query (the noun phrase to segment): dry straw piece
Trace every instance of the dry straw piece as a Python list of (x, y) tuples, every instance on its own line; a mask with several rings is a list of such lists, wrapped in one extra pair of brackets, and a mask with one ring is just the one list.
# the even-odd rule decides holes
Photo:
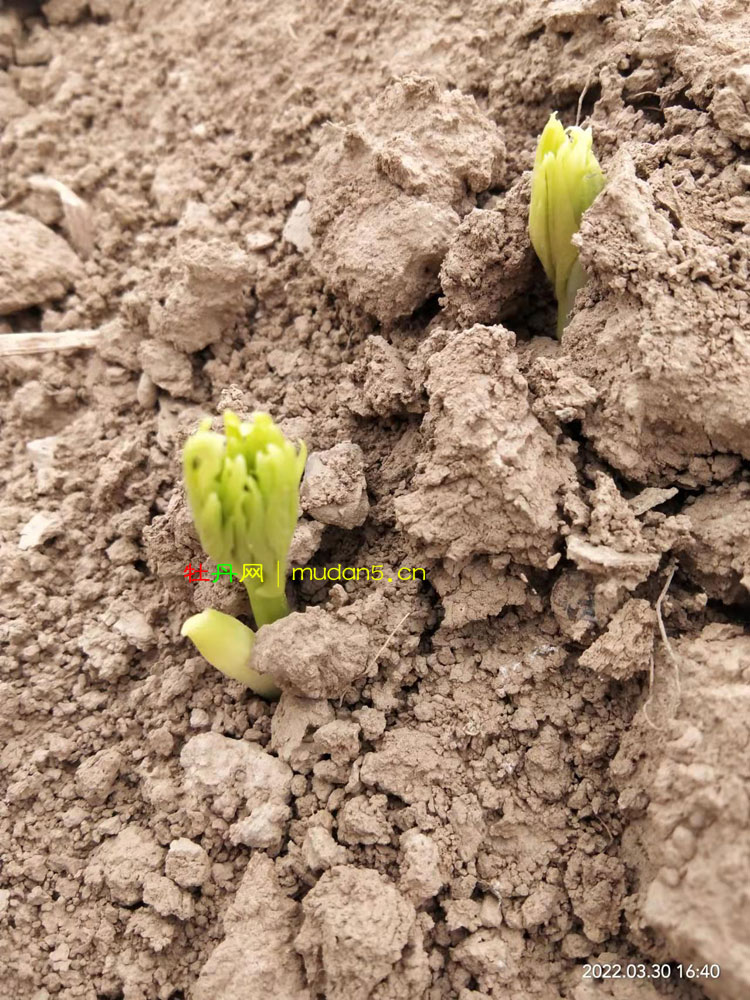
[(101, 335), (101, 329), (87, 329), (50, 332), (10, 333), (0, 335), (0, 357), (7, 357), (28, 354), (34, 354), (75, 350), (85, 348), (92, 348), (96, 346)]
[(39, 191), (50, 191), (58, 196), (62, 205), (64, 220), (64, 225), (70, 243), (80, 256), (85, 259), (93, 253), (95, 232), (92, 211), (89, 205), (62, 182), (44, 175), (32, 175), (29, 179), (29, 183), (32, 188)]

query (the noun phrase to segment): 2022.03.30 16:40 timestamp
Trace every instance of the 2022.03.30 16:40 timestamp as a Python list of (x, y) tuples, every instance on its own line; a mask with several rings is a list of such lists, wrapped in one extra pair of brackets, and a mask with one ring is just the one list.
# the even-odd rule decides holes
[(695, 980), (718, 979), (721, 973), (720, 966), (716, 964), (648, 963), (631, 963), (587, 963), (583, 965), (583, 979), (593, 979), (597, 980), (610, 979), (670, 979)]

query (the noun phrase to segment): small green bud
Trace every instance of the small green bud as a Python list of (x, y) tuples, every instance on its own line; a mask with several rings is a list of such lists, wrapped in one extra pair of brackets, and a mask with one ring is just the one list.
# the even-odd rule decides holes
[(203, 421), (198, 431), (187, 440), (183, 455), (183, 469), (188, 500), (203, 548), (216, 563), (253, 564), (263, 566), (262, 581), (254, 577), (245, 582), (258, 626), (272, 622), (288, 612), (285, 595), (288, 550), (298, 519), (299, 485), (306, 461), (306, 445), (294, 446), (266, 413), (256, 413), (245, 423), (232, 412), (224, 413), (225, 435), (210, 431), (210, 420)]
[(181, 635), (189, 638), (207, 661), (227, 676), (246, 685), (262, 697), (270, 699), (279, 697), (280, 691), (268, 676), (259, 673), (249, 666), (255, 637), (253, 631), (234, 617), (212, 609), (207, 609), (187, 619), (181, 628)]
[(590, 128), (571, 127), (566, 131), (553, 112), (538, 141), (532, 179), (529, 218), (529, 233), (532, 244), (555, 291), (558, 304), (558, 337), (566, 324), (577, 290), (585, 283), (586, 277), (578, 260), (578, 251), (571, 239), (578, 232), (583, 214), (591, 205), (605, 184), (605, 177), (592, 150), (592, 134)]

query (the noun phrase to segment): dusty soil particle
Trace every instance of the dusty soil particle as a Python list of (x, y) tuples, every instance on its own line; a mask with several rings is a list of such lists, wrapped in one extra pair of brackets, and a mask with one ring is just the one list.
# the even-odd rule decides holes
[(139, 827), (132, 825), (126, 827), (111, 840), (106, 842), (95, 852), (93, 861), (86, 871), (86, 880), (95, 883), (102, 877), (113, 900), (124, 905), (132, 905), (142, 900), (144, 880), (149, 873), (159, 870), (163, 862), (164, 853), (151, 834)]
[(204, 886), (210, 871), (210, 860), (206, 852), (201, 846), (186, 838), (178, 838), (170, 844), (166, 859), (165, 868), (166, 875), (179, 886), (183, 888), (194, 888)]
[(95, 805), (104, 803), (112, 790), (123, 763), (121, 755), (116, 749), (110, 748), (101, 751), (83, 761), (78, 767), (76, 773), (76, 788), (80, 795), (88, 802)]
[(634, 925), (652, 927), (666, 942), (666, 946), (681, 962), (720, 963), (721, 979), (706, 991), (713, 997), (729, 1000), (743, 996), (748, 990), (745, 936), (724, 903), (731, 873), (748, 864), (743, 845), (748, 819), (746, 768), (739, 747), (747, 743), (750, 663), (750, 639), (734, 626), (708, 625), (695, 640), (680, 640), (673, 645), (679, 668), (681, 690), (679, 700), (675, 696), (674, 668), (663, 651), (658, 657), (655, 671), (657, 686), (646, 720), (643, 708), (612, 766), (620, 789), (623, 808), (632, 815), (631, 832), (623, 845), (625, 861), (633, 865), (640, 879), (632, 920)]
[[(686, 218), (676, 227), (656, 201), (653, 183), (639, 179), (628, 151), (623, 148), (609, 168), (607, 188), (586, 216), (580, 232), (581, 261), (592, 277), (590, 305), (571, 326), (562, 344), (577, 371), (595, 388), (599, 400), (584, 419), (584, 429), (603, 457), (629, 478), (654, 485), (675, 478), (688, 486), (727, 477), (709, 461), (714, 452), (748, 457), (748, 415), (738, 402), (750, 389), (750, 373), (740, 345), (749, 332), (739, 308), (743, 280), (731, 262), (737, 251), (729, 234), (692, 228), (706, 225), (697, 217), (691, 226)], [(672, 179), (673, 198), (690, 197), (690, 188), (684, 183), (678, 196)], [(740, 235), (741, 255), (747, 252), (746, 238)], [(694, 322), (698, 315), (705, 317), (705, 323)], [(666, 425), (677, 429), (665, 434)]]
[(232, 788), (242, 797), (250, 814), (270, 803), (285, 805), (289, 797), (292, 772), (286, 763), (267, 753), (255, 744), (229, 738), (216, 733), (204, 733), (192, 737), (183, 747), (179, 760), (185, 771), (188, 783), (201, 794), (225, 794)]
[(45, 226), (31, 217), (14, 212), (2, 211), (0, 215), (0, 243), (3, 247), (3, 266), (0, 272), (0, 316), (12, 314), (32, 306), (42, 305), (62, 298), (83, 274), (80, 260), (63, 239)]
[(316, 746), (331, 757), (336, 762), (347, 762), (353, 760), (359, 755), (360, 745), (359, 737), (360, 727), (357, 723), (337, 720), (326, 724), (317, 729), (313, 737)]
[(639, 519), (632, 506), (620, 492), (612, 476), (597, 471), (594, 475), (595, 488), (588, 494), (589, 506), (587, 532), (571, 531), (566, 540), (567, 556), (582, 570), (596, 579), (593, 589), (594, 615), (601, 625), (605, 624), (620, 607), (626, 596), (647, 580), (658, 567), (663, 554), (684, 545), (690, 530), (690, 522), (684, 514), (669, 516), (656, 511), (646, 511)]
[(294, 613), (258, 631), (253, 652), (255, 669), (274, 678), (279, 686), (290, 693), (313, 699), (338, 697), (343, 694), (352, 683), (369, 673), (370, 638), (367, 629), (333, 616), (319, 608), (310, 608), (304, 613)]
[(438, 740), (430, 734), (416, 730), (398, 729), (386, 733), (380, 750), (365, 755), (360, 772), (360, 779), (365, 785), (377, 787), (404, 800), (408, 803), (427, 799), (431, 794), (432, 785), (450, 781), (450, 768), (453, 761), (441, 759)]
[(50, 0), (42, 5), (42, 9), (50, 24), (54, 25), (65, 24), (73, 24), (86, 13), (89, 6), (88, 0)]
[(560, 528), (558, 509), (563, 489), (572, 481), (573, 467), (558, 451), (553, 438), (539, 425), (530, 408), (526, 381), (517, 369), (513, 334), (501, 327), (475, 326), (459, 334), (437, 329), (421, 348), (417, 360), (424, 373), (424, 383), (431, 404), (423, 423), (424, 455), (410, 493), (396, 499), (395, 510), (399, 526), (422, 544), (424, 553), (462, 561), (476, 554), (509, 554), (520, 562), (542, 565), (551, 554)]
[(455, 319), (457, 325), (468, 327), (478, 323), (491, 323), (504, 320), (518, 308), (520, 297), (528, 292), (538, 265), (529, 239), (527, 223), (530, 192), (530, 175), (525, 173), (491, 209), (476, 209), (465, 217), (452, 239), (440, 271), (440, 281), (443, 293), (441, 303), (447, 316)]
[(440, 852), (437, 843), (427, 835), (413, 829), (401, 834), (400, 847), (403, 853), (403, 861), (400, 884), (401, 891), (417, 906), (423, 905), (436, 896), (445, 883), (445, 878), (440, 869)]
[(202, 969), (194, 990), (195, 1000), (242, 1000), (265, 1000), (268, 996), (282, 995), (290, 1000), (309, 1000), (310, 994), (304, 983), (302, 963), (291, 947), (298, 920), (299, 906), (281, 890), (272, 861), (259, 853), (248, 864), (235, 897), (224, 918), (224, 939), (215, 949)]
[(473, 99), (456, 90), (442, 91), (436, 80), (412, 76), (390, 85), (357, 124), (333, 129), (314, 162), (308, 187), (316, 266), (329, 285), (385, 323), (411, 313), (438, 289), (438, 272), (453, 232), (472, 203), (472, 196), (500, 182), (504, 166), (504, 146), (499, 130), (481, 113)]
[(189, 359), (172, 345), (154, 340), (143, 340), (138, 347), (138, 358), (143, 370), (151, 379), (155, 385), (165, 389), (175, 396), (190, 396), (193, 385), (193, 372)]
[(338, 865), (346, 864), (351, 858), (346, 848), (336, 843), (330, 832), (322, 827), (311, 827), (306, 833), (302, 851), (305, 862), (312, 871), (323, 871)]
[(524, 605), (529, 597), (527, 585), (521, 577), (522, 571), (516, 570), (517, 575), (511, 575), (505, 572), (508, 568), (510, 560), (506, 557), (493, 558), (479, 557), (464, 565), (447, 562), (430, 572), (430, 579), (440, 596), (445, 614), (443, 622), (447, 628), (460, 628), (468, 623), (499, 614), (508, 606)]
[(617, 680), (624, 680), (639, 672), (648, 671), (652, 659), (656, 624), (656, 614), (648, 600), (631, 599), (614, 615), (605, 632), (579, 658), (580, 664)]
[(245, 301), (243, 292), (251, 282), (250, 259), (238, 247), (215, 240), (201, 242), (191, 239), (179, 247), (172, 267), (180, 277), (170, 288), (163, 306), (156, 302), (151, 308), (148, 323), (151, 336), (165, 339), (188, 354), (199, 351), (229, 335)]
[(271, 731), (271, 746), (277, 753), (280, 759), (289, 763), (295, 772), (305, 774), (312, 770), (312, 766), (323, 754), (323, 750), (315, 746), (309, 733), (334, 720), (335, 713), (327, 700), (298, 697), (284, 690), (273, 717)]
[(181, 891), (179, 887), (168, 878), (150, 872), (145, 878), (143, 885), (143, 902), (152, 907), (159, 915), (164, 917), (173, 916), (179, 920), (190, 920), (194, 914), (194, 903), (193, 898), (189, 893)]
[(750, 484), (745, 481), (725, 486), (699, 496), (686, 510), (691, 526), (691, 536), (679, 545), (681, 564), (690, 577), (712, 597), (730, 603), (746, 601), (750, 588)]
[(366, 1000), (371, 996), (406, 998), (424, 990), (429, 980), (429, 972), (414, 907), (377, 871), (346, 866), (337, 866), (324, 874), (303, 901), (303, 922), (294, 947), (303, 956), (307, 976), (313, 990), (334, 1000)]
[(417, 389), (410, 375), (407, 364), (396, 346), (380, 336), (371, 336), (366, 341), (361, 356), (349, 369), (349, 379), (341, 388), (343, 401), (348, 409), (360, 416), (384, 416), (409, 412), (421, 412)]
[(621, 915), (621, 902), (625, 886), (625, 867), (621, 860), (602, 853), (588, 857), (576, 854), (570, 861), (565, 871), (565, 886), (570, 896), (574, 912), (582, 921), (584, 933), (591, 941), (600, 942), (616, 934), (619, 928)]
[(348, 799), (339, 811), (337, 818), (337, 835), (341, 843), (348, 845), (390, 844), (392, 836), (392, 829), (386, 815), (388, 800), (386, 795), (359, 795)]
[(308, 458), (303, 481), (300, 488), (300, 503), (302, 510), (321, 523), (352, 529), (363, 524), (367, 517), (369, 506), (364, 469), (364, 457), (360, 447), (350, 442), (342, 442), (331, 449), (311, 453)]

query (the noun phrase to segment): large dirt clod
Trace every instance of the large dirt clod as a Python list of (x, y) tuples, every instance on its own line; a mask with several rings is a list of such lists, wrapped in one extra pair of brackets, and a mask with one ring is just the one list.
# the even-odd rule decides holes
[(2, 257), (0, 269), (0, 316), (14, 313), (32, 306), (43, 305), (62, 298), (82, 276), (82, 263), (64, 239), (34, 218), (14, 212), (0, 211), (0, 243)]
[(747, 237), (739, 235), (737, 249), (728, 233), (702, 232), (686, 223), (675, 229), (666, 210), (656, 205), (654, 185), (638, 177), (632, 158), (623, 149), (609, 167), (607, 186), (584, 218), (579, 237), (582, 264), (593, 280), (585, 294), (596, 300), (572, 322), (562, 344), (576, 371), (594, 387), (599, 397), (583, 419), (584, 430), (602, 456), (628, 478), (651, 484), (679, 482), (691, 487), (727, 477), (736, 467), (736, 461), (715, 462), (715, 456), (750, 458), (750, 411), (745, 403), (750, 394), (750, 319), (742, 304), (746, 296), (745, 280), (731, 262), (736, 252), (747, 261)]
[(474, 195), (500, 182), (503, 174), (505, 150), (499, 130), (479, 110), (473, 99), (455, 90), (443, 92), (436, 81), (412, 75), (389, 86), (354, 125), (334, 129), (312, 165), (308, 186), (316, 267), (330, 286), (385, 323), (414, 312), (438, 287), (438, 272), (451, 238), (463, 215), (472, 207)]
[(526, 381), (518, 370), (513, 335), (502, 327), (475, 326), (463, 333), (437, 330), (423, 347), (424, 383), (431, 404), (422, 426), (426, 447), (410, 492), (396, 500), (395, 509), (399, 526), (422, 545), (424, 553), (461, 561), (475, 555), (509, 555), (520, 563), (543, 565), (553, 552), (559, 533), (563, 492), (572, 482), (573, 468), (568, 457), (558, 451), (555, 440), (543, 429), (531, 410)]
[(338, 619), (321, 608), (313, 606), (304, 613), (294, 613), (260, 629), (257, 634), (253, 652), (253, 666), (261, 673), (271, 676), (280, 688), (292, 694), (311, 699), (340, 697), (353, 682), (368, 675), (370, 645), (367, 628)]
[(413, 906), (378, 872), (364, 868), (337, 866), (324, 874), (303, 902), (304, 920), (294, 946), (303, 957), (308, 980), (315, 992), (334, 1000), (364, 1000), (376, 996), (398, 1000), (421, 995), (429, 979), (429, 971)]

